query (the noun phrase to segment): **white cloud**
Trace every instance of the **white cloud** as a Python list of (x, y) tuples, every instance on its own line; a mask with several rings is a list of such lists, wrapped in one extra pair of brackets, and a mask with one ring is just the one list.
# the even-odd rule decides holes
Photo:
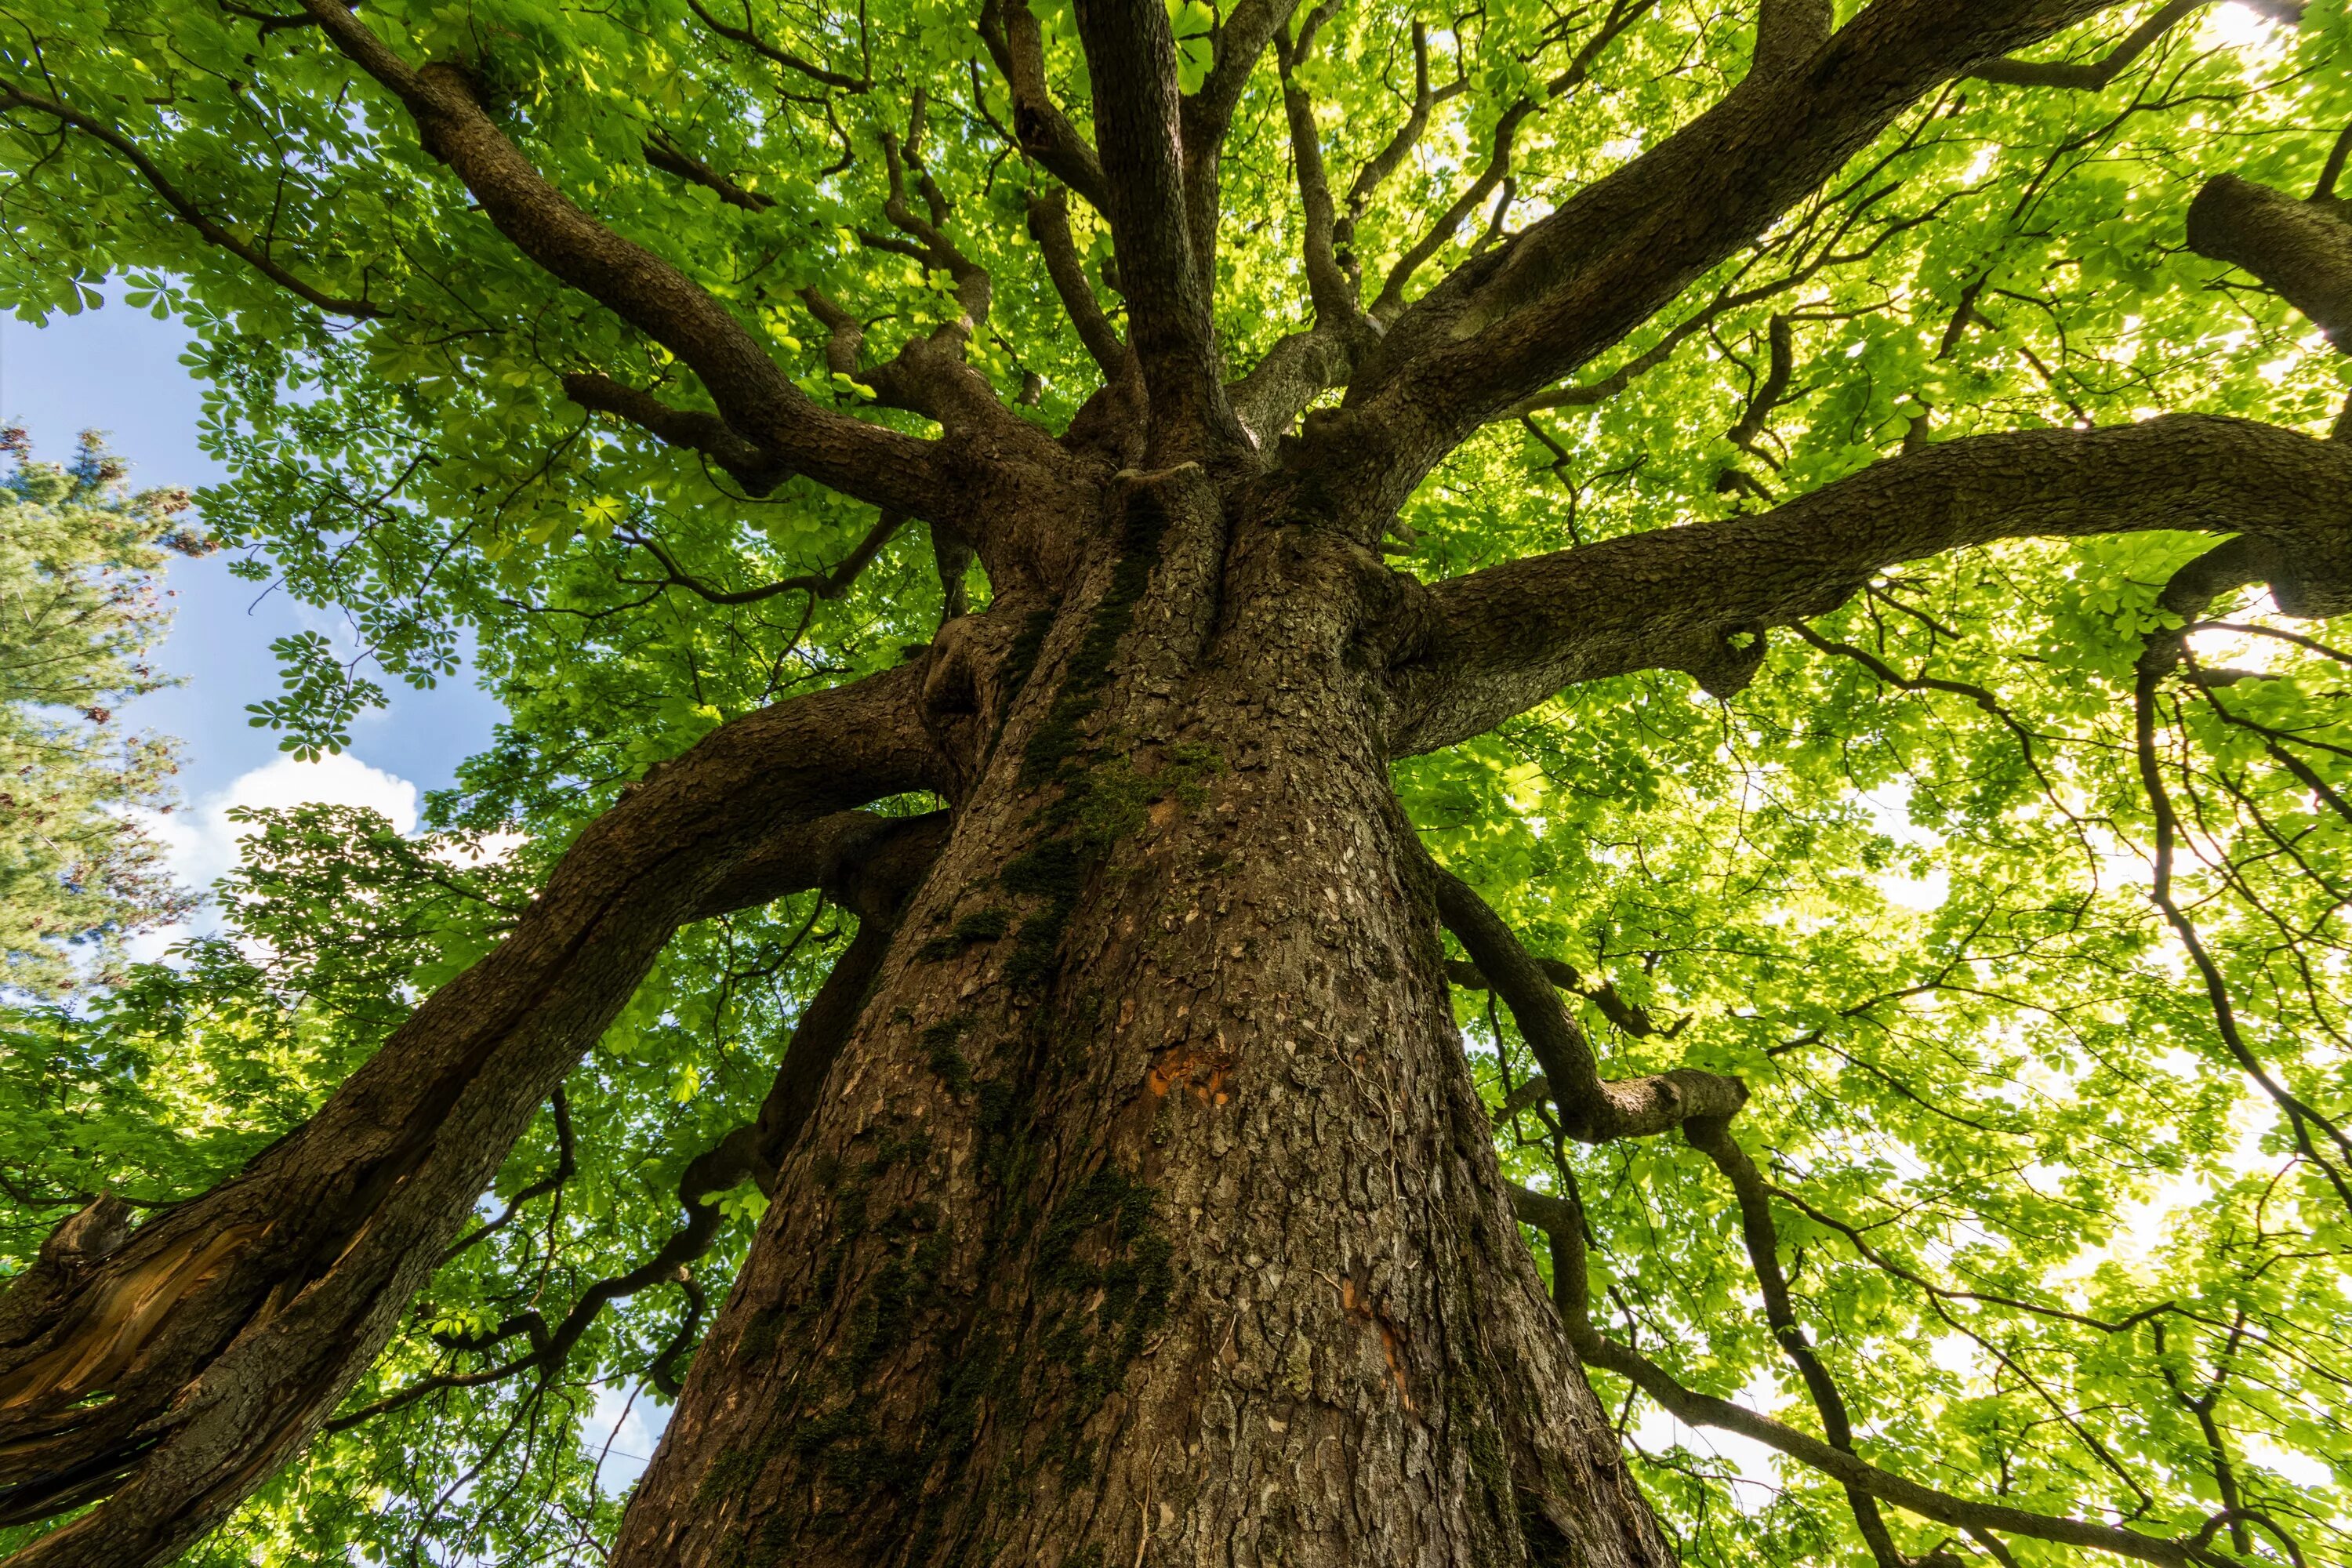
[(653, 1394), (642, 1385), (627, 1387), (611, 1382), (598, 1386), (595, 1405), (580, 1422), (581, 1439), (589, 1452), (603, 1458), (597, 1472), (597, 1486), (608, 1496), (617, 1496), (635, 1484), (652, 1457), (670, 1417), (670, 1407), (656, 1404)]
[[(163, 847), (173, 875), (187, 886), (205, 891), (241, 859), (240, 839), (256, 829), (230, 819), (229, 812), (236, 807), (281, 808), (306, 804), (331, 804), (369, 807), (380, 813), (403, 835), (415, 831), (420, 792), (413, 783), (343, 753), (307, 763), (285, 756), (239, 776), (226, 787), (173, 814), (141, 812), (140, 822)], [(132, 942), (133, 957), (152, 961), (197, 928), (175, 926), (145, 934)]]

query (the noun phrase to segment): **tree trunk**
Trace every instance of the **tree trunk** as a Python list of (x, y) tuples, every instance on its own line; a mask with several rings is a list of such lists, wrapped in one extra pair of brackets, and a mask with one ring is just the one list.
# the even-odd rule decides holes
[(904, 1563), (1662, 1564), (1669, 1561), (1512, 1220), (1445, 991), (1426, 863), (1390, 791), (1381, 712), (1359, 638), (1377, 559), (1319, 531), (1225, 530), (1199, 468), (1123, 478), (1123, 507), (1079, 593), (950, 626), (933, 658), (933, 719), (972, 757), (951, 840), (908, 912), (859, 1026), (842, 1053), (626, 1519), (613, 1561), (622, 1568)]

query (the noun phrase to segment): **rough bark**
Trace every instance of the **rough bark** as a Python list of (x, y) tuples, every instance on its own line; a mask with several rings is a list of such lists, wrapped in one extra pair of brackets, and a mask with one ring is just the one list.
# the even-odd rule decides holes
[(2189, 212), (2188, 237), (2191, 247), (2209, 258), (2232, 263), (2255, 275), (2322, 328), (2337, 349), (2352, 352), (2352, 222), (2347, 222), (2342, 204), (2333, 199), (2299, 200), (2273, 188), (2227, 174), (2207, 182)]
[(1045, 633), (1034, 669), (995, 668), (987, 683), (1021, 689), (856, 1034), (845, 1048), (625, 1521), (614, 1563), (1160, 1563), (1655, 1564), (1667, 1559), (1515, 1230), (1447, 1002), (1428, 868), (1389, 792), (1371, 673), (1349, 654), (1376, 564), (1325, 535), (1265, 534), (1232, 545), (1199, 468), (1131, 479), (1121, 527)]

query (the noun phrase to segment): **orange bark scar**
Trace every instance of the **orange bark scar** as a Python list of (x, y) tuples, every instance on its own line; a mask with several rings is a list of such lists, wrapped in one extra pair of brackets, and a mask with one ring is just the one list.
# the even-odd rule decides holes
[(1222, 1049), (1196, 1047), (1186, 1043), (1165, 1047), (1156, 1054), (1147, 1078), (1147, 1087), (1155, 1098), (1165, 1098), (1173, 1089), (1184, 1088), (1202, 1105), (1223, 1106), (1232, 1100), (1231, 1078), (1238, 1064), (1234, 1055)]
[(1402, 1335), (1391, 1320), (1372, 1302), (1368, 1290), (1360, 1290), (1353, 1278), (1340, 1280), (1341, 1305), (1344, 1311), (1372, 1324), (1380, 1334), (1384, 1358), (1406, 1412), (1417, 1415), (1417, 1406), (1412, 1395), (1402, 1355)]

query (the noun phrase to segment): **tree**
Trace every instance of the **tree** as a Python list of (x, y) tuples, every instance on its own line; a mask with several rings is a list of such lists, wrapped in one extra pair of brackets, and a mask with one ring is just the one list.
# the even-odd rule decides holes
[(0, 439), (14, 466), (0, 486), (0, 985), (23, 994), (54, 996), (84, 980), (106, 978), (125, 934), (177, 918), (186, 904), (160, 865), (157, 847), (128, 813), (135, 807), (168, 807), (173, 748), (156, 736), (123, 736), (111, 711), (124, 700), (162, 684), (142, 658), (168, 619), (155, 575), (169, 548), (203, 549), (173, 519), (188, 504), (184, 492), (163, 489), (130, 493), (121, 482), (125, 468), (90, 432), (69, 466), (35, 462), (24, 431), (9, 428)]
[[(194, 324), (234, 486), (207, 504), (252, 571), (352, 614), (367, 656), (419, 683), (450, 673), (469, 631), (515, 721), (435, 811), (438, 847), (332, 816), (271, 823), (245, 896), (283, 1010), (323, 1018), (349, 1076), (233, 1173), (184, 1165), (142, 1224), (94, 1164), (0, 1303), (0, 1521), (26, 1525), (18, 1568), (167, 1562), (236, 1513), (230, 1555), (559, 1558), (648, 1563), (1958, 1561), (2342, 1562), (2352, 1081), (2339, 978), (2352, 737), (2326, 616), (2352, 607), (2352, 445), (2328, 438), (2347, 284), (2346, 12), (2326, 0), (2221, 47), (2206, 6), (2070, 0), (1611, 0), (1425, 14), (1406, 4), (704, 5), (115, 5), (12, 13), (5, 108), (18, 310), (81, 309), (106, 273)], [(662, 1447), (615, 1521), (569, 1430), (585, 1364), (677, 1391)], [(257, 712), (304, 750), (334, 745), (372, 691), (323, 638), (288, 643), (289, 694)], [(1765, 1507), (1641, 1413), (1737, 1431), (1787, 1458)], [(494, 830), (528, 839), (494, 874), (450, 869)]]

